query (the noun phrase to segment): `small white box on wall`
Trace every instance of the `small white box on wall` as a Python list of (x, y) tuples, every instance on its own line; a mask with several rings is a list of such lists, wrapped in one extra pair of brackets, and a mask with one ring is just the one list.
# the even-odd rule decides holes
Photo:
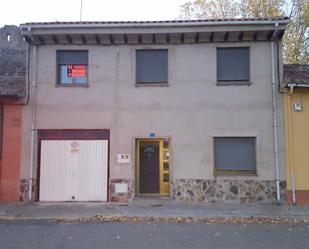
[(128, 193), (128, 184), (126, 183), (115, 183), (115, 193)]
[(302, 109), (302, 104), (300, 102), (296, 102), (295, 104), (294, 102), (294, 110), (297, 111), (301, 111)]
[(130, 155), (128, 154), (117, 154), (117, 163), (125, 164), (130, 163)]

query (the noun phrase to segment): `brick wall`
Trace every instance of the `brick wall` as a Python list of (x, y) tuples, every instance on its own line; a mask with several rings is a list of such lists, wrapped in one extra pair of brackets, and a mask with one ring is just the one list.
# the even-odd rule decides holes
[(0, 202), (15, 202), (19, 201), (20, 169), (20, 157), (21, 135), (21, 110), (22, 106), (18, 105), (3, 104), (3, 136), (2, 159), (0, 162)]

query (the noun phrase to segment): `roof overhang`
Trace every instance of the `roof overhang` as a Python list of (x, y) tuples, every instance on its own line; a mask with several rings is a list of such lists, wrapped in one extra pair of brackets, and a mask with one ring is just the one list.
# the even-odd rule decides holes
[(186, 20), (180, 21), (128, 22), (65, 22), (43, 23), (30, 23), (19, 25), (22, 33), (28, 43), (35, 45), (65, 44), (88, 45), (93, 45), (97, 44), (101, 45), (142, 44), (170, 44), (193, 43), (224, 42), (255, 41), (265, 41), (277, 39), (281, 39), (285, 31), (288, 22), (288, 18), (282, 18), (266, 19), (240, 19), (194, 20), (190, 21)]

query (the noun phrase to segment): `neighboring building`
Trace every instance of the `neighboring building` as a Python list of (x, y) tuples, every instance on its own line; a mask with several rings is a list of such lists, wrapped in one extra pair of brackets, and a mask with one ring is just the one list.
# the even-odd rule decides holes
[(26, 59), (27, 43), (23, 41), (19, 28), (15, 26), (5, 26), (0, 29), (0, 202), (14, 202), (19, 201), (20, 185), (20, 155), (21, 143), (22, 105), (26, 103), (27, 99), (26, 82)]
[[(75, 22), (31, 23), (20, 25), (24, 38), (31, 46), (29, 76), (34, 85), (29, 104), (23, 108), (22, 128), (21, 173), (22, 195), (26, 201), (30, 175), (32, 181), (29, 199), (40, 201), (105, 201), (128, 202), (135, 196), (163, 196), (180, 201), (193, 201), (214, 202), (231, 201), (244, 202), (259, 201), (270, 202), (276, 200), (276, 177), (284, 194), (285, 182), (283, 111), (279, 108), (275, 119), (273, 104), (282, 105), (282, 96), (277, 92), (278, 82), (277, 76), (282, 77), (281, 42), (288, 20), (284, 18), (260, 18), (256, 19), (229, 19), (185, 21), (131, 22)], [(35, 118), (31, 122), (32, 112)], [(278, 142), (279, 148), (273, 142)]]
[(307, 205), (309, 204), (309, 155), (308, 151), (309, 145), (309, 133), (308, 129), (309, 125), (309, 105), (309, 65), (293, 65), (284, 65), (284, 82), (289, 90), (285, 95), (285, 122), (286, 144), (287, 186), (287, 195), (288, 203)]

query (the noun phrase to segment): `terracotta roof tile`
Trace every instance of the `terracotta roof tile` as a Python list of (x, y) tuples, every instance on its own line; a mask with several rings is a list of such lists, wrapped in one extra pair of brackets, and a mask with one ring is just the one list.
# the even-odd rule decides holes
[(184, 23), (188, 23), (221, 22), (231, 22), (236, 21), (234, 22), (243, 21), (273, 21), (286, 20), (290, 19), (287, 17), (283, 17), (280, 16), (276, 17), (271, 17), (249, 18), (226, 18), (206, 19), (184, 20), (173, 20), (151, 21), (86, 21), (78, 22), (80, 21), (59, 22), (60, 21), (52, 22), (35, 22), (25, 23), (21, 25), (49, 25), (56, 24), (54, 25), (65, 24), (95, 24), (148, 24), (163, 24)]
[(284, 83), (287, 84), (295, 83), (296, 84), (309, 84), (309, 64), (285, 64), (283, 67)]

